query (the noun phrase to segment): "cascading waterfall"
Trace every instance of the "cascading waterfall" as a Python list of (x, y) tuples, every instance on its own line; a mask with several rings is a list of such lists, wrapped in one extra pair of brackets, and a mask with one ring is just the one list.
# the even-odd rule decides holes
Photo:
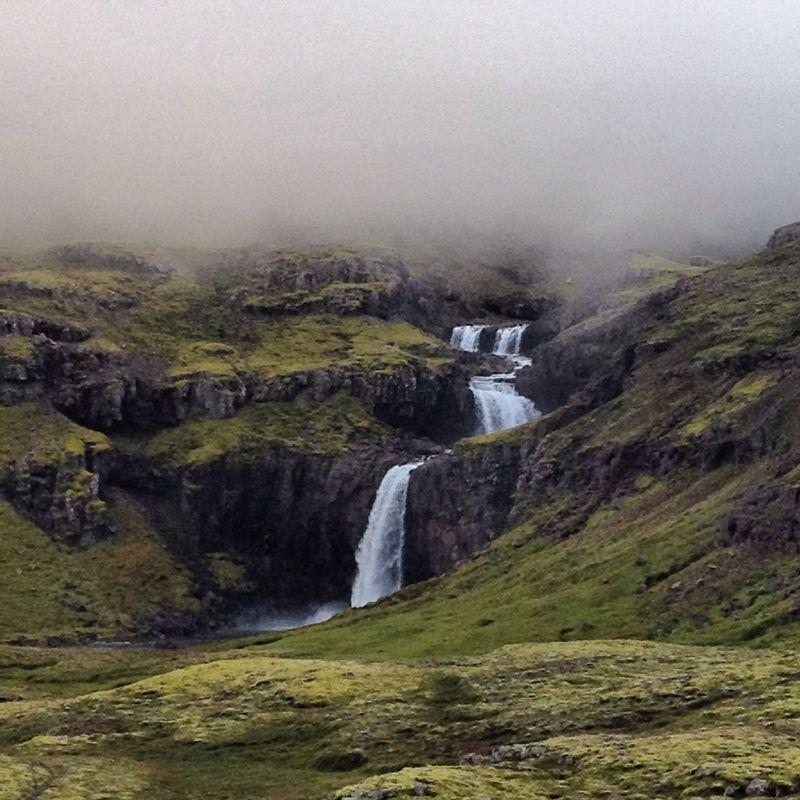
[(454, 327), (452, 332), (450, 342), (451, 346), (470, 352), (479, 352), (480, 335), (485, 326), (479, 325), (465, 325)]
[[(351, 593), (351, 606), (357, 609), (380, 599), (402, 588), (402, 562), (405, 533), (405, 515), (408, 489), (411, 473), (424, 462), (416, 461), (392, 467), (383, 477), (370, 512), (367, 526), (356, 551), (357, 570)], [(537, 417), (539, 413), (532, 401), (516, 392), (515, 381), (516, 372), (531, 361), (519, 355), (526, 324), (499, 329), (496, 335), (493, 353), (513, 359), (514, 369), (508, 373), (474, 377), (470, 383), (478, 415), (478, 433), (491, 433), (520, 425)], [(478, 352), (481, 333), (485, 326), (477, 325), (466, 325), (453, 328), (450, 345), (469, 352)]]
[(476, 434), (492, 433), (518, 426), (534, 419), (540, 415), (533, 402), (518, 393), (515, 386), (516, 372), (531, 362), (520, 354), (523, 335), (527, 327), (526, 323), (498, 329), (495, 338), (493, 353), (513, 359), (514, 369), (507, 373), (473, 377), (469, 384), (475, 401), (478, 420)]
[(522, 341), (522, 337), (527, 327), (527, 323), (515, 326), (498, 329), (495, 339), (493, 354), (508, 356), (519, 355)]
[(540, 415), (533, 402), (517, 392), (514, 381), (518, 366), (512, 372), (487, 376), (476, 376), (469, 383), (475, 402), (478, 420), (476, 434), (486, 434), (496, 432), (521, 425), (534, 419)]
[(424, 462), (417, 461), (392, 467), (385, 475), (380, 485), (370, 513), (367, 526), (356, 552), (357, 573), (352, 588), (351, 607), (362, 607), (400, 589), (402, 585), (402, 557), (405, 534), (405, 517), (407, 493), (411, 472)]

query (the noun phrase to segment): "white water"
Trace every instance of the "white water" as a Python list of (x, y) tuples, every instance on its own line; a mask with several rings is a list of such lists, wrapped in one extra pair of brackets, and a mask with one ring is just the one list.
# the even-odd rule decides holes
[(476, 434), (488, 434), (515, 427), (537, 418), (540, 414), (533, 402), (518, 393), (514, 384), (516, 372), (522, 364), (508, 373), (485, 376), (476, 376), (469, 383), (475, 402), (478, 420)]
[(519, 325), (498, 329), (494, 344), (493, 353), (506, 356), (519, 355), (522, 341), (522, 337), (527, 327), (527, 324)]
[[(522, 337), (528, 325), (523, 324), (500, 328), (496, 332), (492, 352), (497, 355), (510, 356), (519, 355), (522, 341)], [(451, 334), (450, 342), (451, 346), (470, 352), (479, 352), (481, 332), (488, 326), (480, 325), (464, 325), (454, 327)]]
[(340, 602), (331, 602), (320, 604), (308, 604), (291, 606), (287, 607), (281, 604), (266, 602), (250, 609), (240, 614), (231, 631), (232, 635), (243, 635), (273, 631), (282, 631), (316, 624), (326, 621), (341, 611), (347, 608), (347, 604)]
[[(475, 402), (478, 420), (476, 434), (487, 434), (515, 427), (530, 421), (540, 415), (533, 402), (518, 393), (515, 386), (516, 371), (529, 364), (530, 360), (520, 355), (523, 334), (527, 327), (526, 323), (498, 329), (495, 338), (493, 353), (507, 357), (513, 361), (514, 367), (510, 372), (485, 376), (476, 376), (469, 383)], [(475, 351), (479, 339), (481, 326), (462, 326), (454, 328), (450, 344)], [(463, 346), (466, 340), (471, 347)], [(477, 329), (477, 334), (472, 333), (473, 329)]]
[(480, 334), (485, 326), (479, 325), (466, 325), (464, 326), (458, 326), (453, 329), (450, 342), (451, 346), (470, 352), (479, 352), (479, 346)]
[(356, 553), (357, 570), (352, 589), (351, 607), (362, 607), (400, 589), (402, 585), (402, 558), (405, 533), (405, 518), (407, 491), (411, 472), (423, 463), (418, 461), (392, 467), (385, 475), (380, 485), (370, 513), (368, 523)]

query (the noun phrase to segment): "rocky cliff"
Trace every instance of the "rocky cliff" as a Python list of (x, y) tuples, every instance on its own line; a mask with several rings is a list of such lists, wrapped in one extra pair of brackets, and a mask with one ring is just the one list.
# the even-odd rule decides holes
[[(115, 548), (128, 534), (133, 517), (120, 511), (132, 503), (137, 509), (136, 537), (150, 530), (188, 572), (203, 613), (255, 598), (346, 600), (355, 567), (354, 553), (382, 475), (392, 465), (438, 449), (428, 436), (449, 443), (472, 429), (475, 420), (468, 381), (472, 368), (442, 342), (396, 316), (416, 300), (408, 269), (392, 252), (321, 248), (304, 253), (254, 249), (202, 255), (84, 244), (54, 249), (32, 259), (7, 259), (0, 277), (0, 423), (3, 427), (0, 491), (14, 513), (7, 541), (23, 536), (23, 521), (29, 521), (54, 540), (89, 549), (101, 541)], [(179, 599), (181, 625), (186, 624), (185, 602)], [(94, 612), (77, 617), (88, 626)]]

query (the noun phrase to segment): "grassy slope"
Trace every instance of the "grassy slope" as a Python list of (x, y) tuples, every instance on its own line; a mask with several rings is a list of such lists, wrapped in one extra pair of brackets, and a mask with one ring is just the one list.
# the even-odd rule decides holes
[(121, 492), (115, 492), (109, 499), (111, 518), (118, 532), (113, 538), (87, 549), (79, 549), (54, 542), (36, 526), (21, 517), (6, 502), (0, 503), (0, 583), (3, 599), (0, 605), (0, 629), (4, 640), (33, 635), (39, 640), (52, 636), (71, 638), (78, 634), (117, 636), (130, 629), (146, 627), (148, 620), (161, 615), (178, 615), (196, 612), (199, 608), (188, 575), (166, 550), (160, 539), (152, 530), (138, 507)]

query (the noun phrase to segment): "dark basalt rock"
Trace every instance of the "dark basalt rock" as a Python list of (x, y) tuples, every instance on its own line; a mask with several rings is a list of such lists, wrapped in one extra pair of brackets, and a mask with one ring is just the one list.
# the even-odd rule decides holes
[(86, 340), (90, 337), (90, 333), (87, 329), (43, 318), (34, 317), (23, 313), (4, 310), (0, 310), (0, 335), (19, 335), (29, 337), (37, 335), (42, 335), (52, 340), (60, 342), (81, 342)]
[(513, 502), (513, 494), (520, 471), (524, 449), (518, 446), (498, 445), (484, 450), (479, 457), (467, 458), (454, 454), (444, 455), (430, 461), (412, 473), (408, 491), (404, 561), (404, 573), (407, 582), (417, 582), (445, 572), (484, 546), (504, 530)]
[(368, 449), (344, 455), (330, 455), (296, 452), (280, 446), (267, 447), (257, 454), (231, 453), (204, 465), (165, 470), (140, 460), (121, 458), (112, 471), (111, 480), (139, 495), (145, 505), (157, 504), (170, 509), (170, 519), (179, 532), (173, 544), (190, 563), (205, 553), (224, 552), (245, 567), (248, 580), (255, 586), (251, 599), (261, 597), (277, 600), (348, 600), (355, 569), (355, 550), (365, 529), (369, 512), (381, 479), (390, 467), (414, 458), (401, 441), (392, 446)]
[(777, 228), (767, 242), (767, 249), (776, 249), (792, 242), (800, 240), (800, 221)]

